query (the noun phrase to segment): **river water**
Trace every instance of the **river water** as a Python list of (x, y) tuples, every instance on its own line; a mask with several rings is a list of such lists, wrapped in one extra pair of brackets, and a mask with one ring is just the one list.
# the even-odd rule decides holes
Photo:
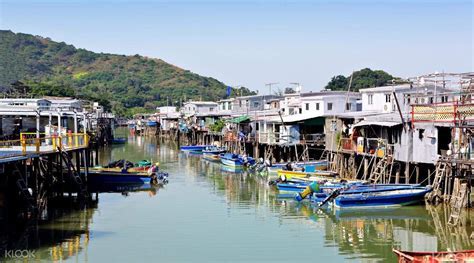
[(110, 160), (125, 159), (136, 161), (147, 159), (160, 162), (162, 169), (170, 173), (169, 183), (163, 187), (141, 189), (137, 191), (117, 193), (100, 193), (97, 207), (61, 214), (53, 221), (41, 224), (37, 228), (34, 242), (30, 242), (30, 248), (35, 248), (35, 260), (63, 260), (75, 262), (142, 262), (146, 261), (171, 262), (275, 261), (288, 262), (347, 262), (374, 261), (395, 262), (396, 258), (392, 251), (393, 247), (409, 250), (422, 251), (455, 250), (473, 248), (473, 244), (469, 237), (473, 229), (470, 225), (470, 214), (466, 213), (463, 218), (466, 222), (463, 227), (447, 228), (446, 221), (449, 215), (448, 207), (441, 206), (436, 207), (414, 206), (389, 210), (336, 211), (320, 210), (308, 203), (298, 204), (291, 200), (278, 199), (276, 190), (259, 177), (251, 174), (224, 171), (219, 163), (208, 163), (197, 156), (180, 153), (176, 146), (159, 144), (153, 138), (129, 137), (128, 144), (104, 149), (101, 153), (101, 162), (105, 164)]

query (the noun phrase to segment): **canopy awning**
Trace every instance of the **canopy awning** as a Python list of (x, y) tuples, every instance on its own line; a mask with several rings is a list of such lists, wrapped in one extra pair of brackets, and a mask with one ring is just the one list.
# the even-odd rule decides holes
[(393, 127), (397, 125), (401, 125), (403, 123), (399, 122), (379, 121), (373, 121), (363, 120), (353, 125), (352, 127), (369, 126), (373, 125), (375, 126), (392, 127)]
[(250, 117), (248, 115), (244, 115), (242, 116), (236, 117), (232, 119), (228, 120), (228, 122), (233, 123), (238, 123), (236, 124), (240, 123), (250, 120)]

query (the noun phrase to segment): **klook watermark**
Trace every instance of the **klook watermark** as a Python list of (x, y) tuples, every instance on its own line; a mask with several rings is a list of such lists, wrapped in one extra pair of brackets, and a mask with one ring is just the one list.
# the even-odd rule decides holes
[(33, 250), (5, 250), (4, 253), (4, 257), (7, 258), (35, 258), (35, 251)]

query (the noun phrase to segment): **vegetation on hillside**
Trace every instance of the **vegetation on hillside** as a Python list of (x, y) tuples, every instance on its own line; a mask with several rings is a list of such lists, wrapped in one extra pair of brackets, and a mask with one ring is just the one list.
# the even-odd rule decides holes
[[(369, 68), (365, 68), (358, 71), (353, 72), (351, 87), (351, 91), (357, 91), (364, 88), (383, 86), (389, 84), (391, 84), (393, 80), (399, 82), (400, 79), (393, 76), (382, 70), (372, 70)], [(333, 77), (332, 77), (331, 81), (326, 85), (325, 89), (334, 90), (348, 90), (348, 86), (350, 81), (351, 76), (350, 75), (346, 77), (342, 75), (338, 75)]]
[[(226, 97), (226, 85), (216, 79), (199, 75), (167, 63), (159, 59), (146, 58), (138, 55), (130, 56), (98, 53), (76, 48), (63, 42), (55, 42), (48, 38), (13, 32), (0, 29), (0, 86), (7, 89), (14, 83), (18, 81), (31, 88), (30, 94), (34, 96), (48, 95), (71, 96), (99, 101), (119, 115), (124, 116), (139, 112), (154, 110), (157, 106), (168, 105), (181, 105), (184, 100), (217, 100)], [(240, 90), (232, 89), (232, 95), (247, 95), (254, 94), (245, 87)]]

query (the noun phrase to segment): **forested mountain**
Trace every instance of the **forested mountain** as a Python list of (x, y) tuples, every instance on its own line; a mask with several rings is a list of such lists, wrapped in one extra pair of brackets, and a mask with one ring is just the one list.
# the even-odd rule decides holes
[[(167, 63), (160, 59), (149, 58), (137, 55), (132, 56), (98, 53), (76, 48), (63, 42), (55, 42), (48, 38), (28, 34), (16, 33), (6, 30), (0, 30), (0, 87), (7, 91), (11, 84), (19, 81), (29, 87), (30, 92), (33, 96), (48, 95), (70, 95), (80, 98), (96, 99), (120, 115), (129, 115), (138, 111), (151, 110), (160, 105), (179, 104), (188, 99), (217, 100), (226, 97), (226, 85), (216, 79), (199, 75)], [(246, 95), (251, 93), (248, 89), (243, 88), (242, 94)], [(241, 94), (241, 90), (232, 90), (232, 93)]]

